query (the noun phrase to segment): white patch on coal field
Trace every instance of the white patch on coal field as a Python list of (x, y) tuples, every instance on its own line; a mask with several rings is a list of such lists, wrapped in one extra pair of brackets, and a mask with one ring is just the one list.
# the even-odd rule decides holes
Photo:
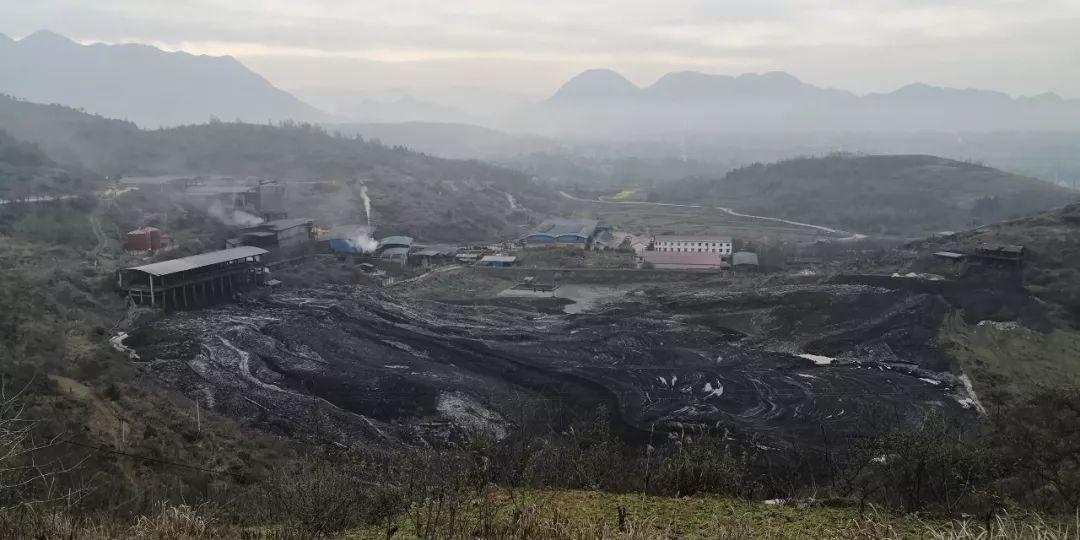
[(562, 298), (573, 302), (564, 306), (563, 311), (568, 314), (577, 314), (582, 313), (613, 299), (621, 298), (638, 286), (634, 284), (610, 285), (576, 284), (570, 283), (561, 285), (553, 291), (534, 291), (526, 289), (516, 289), (512, 287), (498, 293), (498, 297), (525, 297)]
[(1020, 327), (1019, 323), (1015, 321), (998, 321), (982, 320), (976, 326), (983, 327), (988, 326), (1000, 331), (1011, 331), (1019, 329)]
[(923, 381), (936, 386), (941, 384), (941, 381), (935, 380), (936, 379), (924, 378), (919, 378), (919, 380)]
[(796, 355), (802, 358), (810, 360), (818, 365), (827, 365), (831, 364), (834, 360), (833, 358), (825, 356), (806, 353), (803, 353)]
[[(287, 392), (278, 386), (261, 380), (252, 373), (250, 363), (251, 353), (240, 348), (235, 345), (229, 340), (222, 336), (218, 336), (219, 341), (237, 355), (238, 362), (235, 367), (239, 375), (250, 383), (268, 390), (279, 392)], [(215, 361), (221, 357), (214, 357)]]
[(408, 367), (409, 366), (392, 364), (390, 365), (384, 365), (383, 367), (387, 369), (407, 369)]
[(513, 195), (507, 192), (508, 193), (505, 193), (507, 200), (512, 210), (517, 210), (518, 206), (515, 199)]
[(132, 349), (123, 344), (124, 340), (128, 337), (128, 333), (122, 332), (109, 339), (109, 342), (114, 349), (129, 356), (129, 359), (135, 361), (140, 360), (139, 355)]
[(421, 358), (429, 358), (428, 352), (420, 351), (404, 343), (393, 340), (383, 340), (384, 343), (390, 346), (406, 352), (414, 356)]
[(706, 398), (711, 397), (719, 397), (724, 393), (724, 388), (722, 384), (717, 380), (715, 388), (711, 382), (706, 382), (702, 390), (702, 391), (706, 393)]
[(981, 414), (985, 415), (986, 411), (982, 404), (979, 401), (970, 378), (967, 374), (961, 374), (958, 378), (963, 385), (966, 396), (961, 396), (957, 398), (957, 402), (966, 408), (973, 407)]
[(439, 394), (436, 406), (437, 410), (456, 424), (471, 430), (488, 432), (498, 440), (505, 438), (507, 434), (505, 427), (506, 423), (498, 413), (486, 407), (474, 398), (461, 392)]

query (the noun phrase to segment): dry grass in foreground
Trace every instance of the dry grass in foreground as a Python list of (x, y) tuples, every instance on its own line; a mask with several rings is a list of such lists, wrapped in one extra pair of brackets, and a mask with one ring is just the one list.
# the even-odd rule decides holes
[(324, 535), (299, 527), (284, 525), (244, 527), (221, 523), (214, 508), (160, 505), (158, 512), (140, 517), (129, 523), (84, 517), (10, 509), (0, 513), (0, 536), (5, 538), (164, 539), (199, 539), (222, 538), (279, 540), (326, 537), (365, 539), (457, 539), (480, 538), (488, 539), (633, 540), (682, 538), (743, 539), (845, 538), (850, 539), (888, 539), (931, 538), (953, 540), (1034, 539), (1047, 540), (1080, 539), (1080, 518), (1055, 522), (1036, 516), (999, 515), (988, 521), (962, 520), (924, 520), (911, 516), (892, 516), (872, 510), (860, 516), (855, 509), (792, 505), (782, 506), (708, 497), (682, 499), (574, 491), (512, 493), (493, 489), (489, 494), (456, 507), (445, 504), (420, 505), (393, 522), (336, 535)]

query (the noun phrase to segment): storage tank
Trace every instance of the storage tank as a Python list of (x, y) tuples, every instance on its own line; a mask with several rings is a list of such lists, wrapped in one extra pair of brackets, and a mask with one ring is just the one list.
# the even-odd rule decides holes
[(125, 249), (129, 251), (147, 251), (151, 249), (150, 236), (148, 232), (144, 229), (139, 229), (128, 232), (125, 244)]
[(156, 252), (162, 248), (162, 237), (161, 232), (158, 228), (150, 227), (143, 228), (147, 232), (149, 239), (149, 249)]

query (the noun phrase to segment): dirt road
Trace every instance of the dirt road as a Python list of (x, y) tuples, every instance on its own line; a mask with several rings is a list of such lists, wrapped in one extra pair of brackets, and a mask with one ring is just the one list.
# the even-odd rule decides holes
[(824, 226), (794, 221), (781, 218), (741, 213), (726, 207), (641, 201), (612, 201), (600, 199), (584, 199), (573, 196), (561, 190), (560, 195), (571, 200), (587, 203), (596, 203), (616, 205), (630, 205), (690, 208), (708, 210), (717, 210), (736, 217), (776, 222), (794, 226), (804, 227), (835, 235), (847, 235), (840, 240), (851, 240), (865, 238), (865, 235), (841, 230)]

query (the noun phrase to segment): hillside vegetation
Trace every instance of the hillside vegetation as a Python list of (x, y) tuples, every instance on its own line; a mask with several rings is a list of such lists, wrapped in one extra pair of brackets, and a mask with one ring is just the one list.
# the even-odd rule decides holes
[(18, 140), (0, 128), (0, 200), (17, 200), (35, 196), (70, 195), (83, 193), (93, 185), (92, 175), (71, 172), (57, 166), (35, 145)]
[(1052, 208), (1076, 199), (1080, 193), (1052, 184), (976, 164), (923, 155), (863, 156), (841, 154), (826, 157), (793, 159), (770, 164), (757, 164), (735, 170), (718, 179), (693, 178), (656, 188), (653, 197), (666, 202), (708, 202), (745, 212), (831, 226), (858, 233), (913, 236), (948, 230), (959, 230)]
[(232, 122), (220, 122), (155, 130), (141, 130), (131, 123), (94, 116), (65, 107), (35, 104), (0, 96), (0, 122), (16, 138), (35, 143), (54, 161), (68, 168), (84, 168), (110, 177), (165, 174), (217, 174), (308, 182), (307, 186), (290, 189), (295, 208), (287, 208), (294, 215), (316, 218), (325, 224), (364, 222), (359, 190), (366, 185), (373, 204), (379, 234), (408, 234), (427, 240), (456, 241), (482, 240), (505, 235), (516, 235), (530, 219), (528, 211), (545, 211), (556, 197), (524, 173), (475, 161), (441, 159), (418, 153), (401, 146), (391, 147), (355, 136), (348, 137), (306, 124), (261, 125)]

